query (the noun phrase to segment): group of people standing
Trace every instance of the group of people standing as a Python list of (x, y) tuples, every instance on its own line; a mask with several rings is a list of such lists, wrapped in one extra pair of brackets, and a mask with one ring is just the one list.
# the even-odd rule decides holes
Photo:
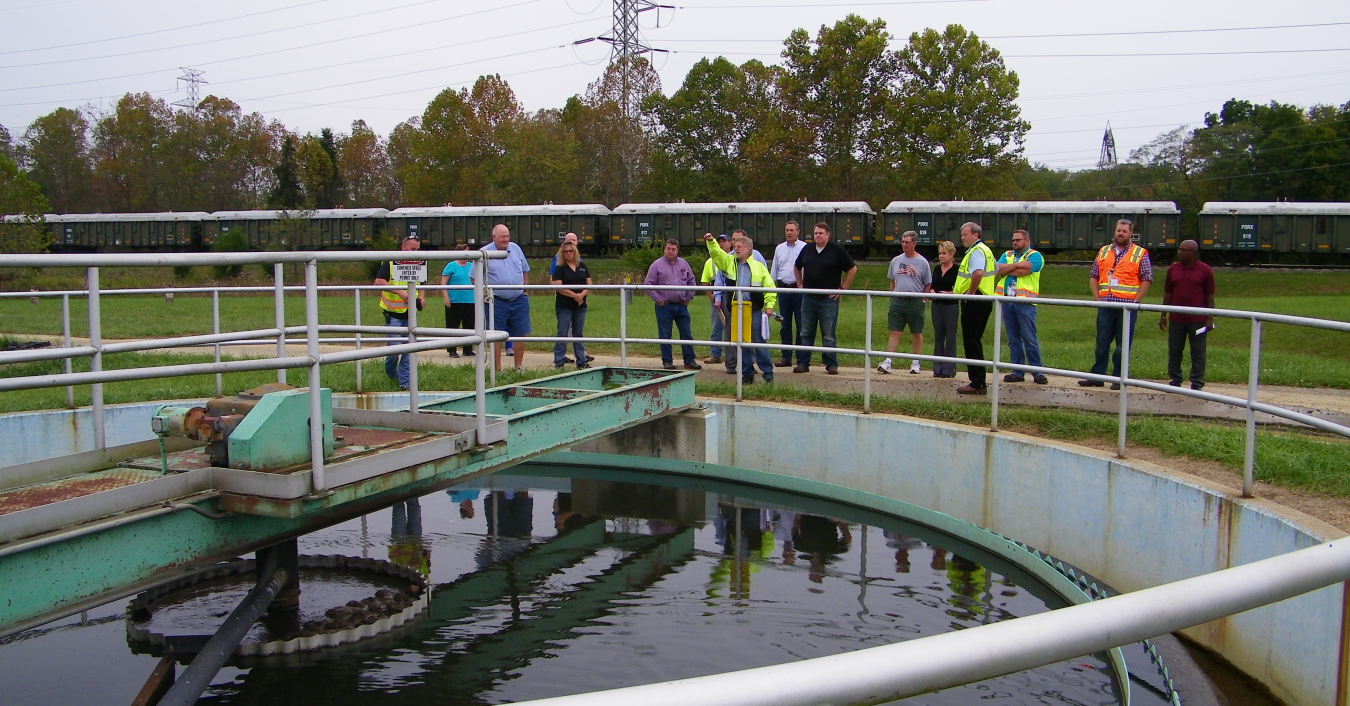
[[(841, 295), (814, 293), (808, 290), (848, 290), (858, 270), (853, 258), (832, 238), (828, 223), (815, 223), (810, 242), (801, 239), (798, 222), (789, 220), (771, 261), (766, 262), (744, 230), (704, 238), (708, 259), (697, 279), (675, 240), (665, 242), (662, 257), (651, 263), (644, 280), (661, 339), (693, 341), (689, 310), (696, 282), (717, 288), (707, 293), (712, 323), (711, 341), (762, 344), (770, 340), (770, 320), (779, 320), (780, 358), (773, 361), (770, 348), (747, 348), (738, 362), (736, 345), (713, 346), (706, 364), (719, 364), (751, 384), (757, 369), (765, 382), (773, 382), (775, 368), (791, 367), (793, 373), (809, 373), (818, 330), (826, 374), (838, 374), (836, 330)], [(887, 354), (897, 351), (903, 332), (910, 332), (911, 353), (921, 355), (927, 317), (933, 320), (934, 356), (956, 358), (959, 329), (966, 360), (985, 360), (983, 338), (996, 302), (1001, 308), (1013, 366), (1042, 367), (1036, 310), (1045, 258), (1030, 246), (1030, 235), (1024, 228), (1013, 231), (1011, 248), (995, 258), (978, 223), (966, 222), (959, 231), (965, 253), (958, 263), (953, 242), (939, 241), (936, 265), (917, 252), (917, 233), (908, 230), (901, 237), (902, 253), (889, 262), (887, 274), (892, 292), (908, 295), (889, 298)], [(1139, 302), (1145, 296), (1154, 277), (1148, 251), (1134, 242), (1133, 223), (1123, 218), (1116, 223), (1113, 242), (1099, 249), (1089, 274), (1091, 295), (1100, 302)], [(492, 286), (493, 312), (491, 328), (518, 338), (531, 333), (528, 292), (508, 287), (525, 284), (530, 265), (504, 224), (495, 226), (485, 251), (505, 251), (507, 258), (488, 260), (486, 284)], [(568, 232), (550, 265), (550, 282), (554, 285), (558, 338), (583, 338), (591, 274), (580, 256), (576, 236)], [(1163, 314), (1158, 325), (1169, 335), (1168, 373), (1172, 386), (1182, 385), (1181, 360), (1186, 345), (1191, 347), (1190, 385), (1196, 391), (1204, 386), (1206, 334), (1214, 325), (1208, 315)], [(1198, 259), (1198, 243), (1189, 239), (1179, 245), (1179, 260), (1167, 270), (1164, 305), (1214, 308), (1213, 271)], [(1138, 313), (1124, 308), (1098, 308), (1093, 375), (1120, 375), (1122, 331), (1128, 329), (1131, 343)], [(387, 327), (407, 327), (406, 283), (391, 280), (391, 263), (382, 263), (374, 284), (391, 286), (379, 299)], [(443, 291), (447, 329), (473, 329), (474, 303), (472, 289)], [(452, 260), (443, 269), (440, 284), (472, 285), (475, 269), (468, 260)], [(573, 358), (567, 357), (567, 343), (554, 343), (554, 367), (574, 362), (582, 370), (593, 360), (580, 340), (572, 343)], [(983, 395), (987, 389), (985, 366), (969, 364), (969, 381), (955, 390), (961, 395)], [(409, 380), (408, 355), (386, 357), (386, 374), (406, 390)], [(681, 344), (682, 366), (690, 370), (701, 370), (692, 344)], [(956, 363), (934, 362), (933, 377), (955, 378)], [(675, 369), (673, 344), (661, 344), (662, 367)], [(420, 250), (419, 236), (410, 233), (399, 246), (402, 251)], [(524, 343), (517, 341), (512, 352), (517, 372), (523, 368)], [(1014, 369), (1001, 379), (1009, 383), (1025, 382), (1026, 373)], [(975, 298), (957, 301), (924, 295), (961, 293)], [(886, 356), (876, 370), (892, 374), (892, 359)], [(1046, 375), (1032, 371), (1033, 382), (1047, 385)], [(909, 373), (921, 373), (921, 362), (911, 359)], [(1084, 387), (1104, 386), (1100, 380), (1079, 380)], [(501, 366), (501, 346), (494, 345), (495, 364)], [(420, 310), (425, 300), (420, 292), (415, 306)], [(472, 355), (472, 346), (463, 346), (463, 355)]]

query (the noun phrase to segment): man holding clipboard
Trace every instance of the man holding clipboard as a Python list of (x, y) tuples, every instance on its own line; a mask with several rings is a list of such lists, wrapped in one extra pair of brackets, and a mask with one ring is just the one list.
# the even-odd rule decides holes
[[(1168, 333), (1168, 372), (1171, 386), (1180, 387), (1182, 383), (1181, 360), (1185, 346), (1189, 342), (1191, 350), (1190, 386), (1193, 391), (1203, 389), (1206, 361), (1207, 335), (1214, 327), (1213, 318), (1205, 315), (1162, 312), (1159, 324), (1161, 330)], [(1215, 296), (1215, 283), (1212, 269), (1198, 258), (1199, 244), (1193, 240), (1185, 240), (1178, 247), (1178, 261), (1169, 267), (1165, 277), (1163, 305), (1214, 308)]]

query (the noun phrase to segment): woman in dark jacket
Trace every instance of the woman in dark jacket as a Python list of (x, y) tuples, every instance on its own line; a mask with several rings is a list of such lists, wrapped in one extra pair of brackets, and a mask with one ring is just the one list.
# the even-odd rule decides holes
[[(953, 300), (942, 300), (934, 299), (931, 311), (931, 316), (935, 338), (933, 355), (938, 356), (957, 357), (956, 341), (958, 317), (958, 302)], [(932, 269), (932, 291), (936, 293), (949, 294), (953, 293), (958, 271), (955, 261), (956, 247), (951, 241), (941, 241), (939, 245), (939, 264)], [(934, 377), (943, 378), (953, 378), (956, 374), (956, 364), (948, 362), (934, 362)]]

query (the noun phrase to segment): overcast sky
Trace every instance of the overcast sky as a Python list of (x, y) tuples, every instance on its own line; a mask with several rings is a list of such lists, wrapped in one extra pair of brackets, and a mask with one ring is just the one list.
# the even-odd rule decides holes
[[(208, 82), (202, 93), (223, 96), (305, 133), (329, 126), (344, 132), (355, 119), (363, 119), (382, 135), (422, 110), (440, 89), (468, 85), (484, 73), (501, 73), (528, 110), (562, 106), (568, 96), (582, 92), (603, 68), (608, 47), (598, 42), (573, 47), (572, 42), (605, 33), (611, 26), (611, 0), (380, 0), (237, 0), (228, 3), (155, 0), (0, 0), (6, 31), (0, 47), (0, 121), (18, 138), (33, 119), (60, 106), (107, 106), (128, 91), (148, 91), (171, 102), (185, 97), (179, 66), (200, 69)], [(1261, 102), (1342, 104), (1350, 100), (1350, 3), (1345, 0), (1200, 2), (1184, 0), (942, 0), (852, 3), (811, 0), (661, 0), (677, 7), (642, 14), (646, 43), (672, 52), (654, 57), (667, 94), (677, 89), (689, 67), (701, 57), (723, 55), (738, 63), (754, 58), (778, 63), (782, 41), (793, 28), (816, 30), (851, 13), (885, 20), (899, 49), (911, 32), (957, 22), (993, 44), (1020, 78), (1023, 115), (1032, 125), (1025, 156), (1054, 167), (1085, 168), (1096, 164), (1104, 126), (1111, 121), (1122, 160), (1131, 150), (1176, 125), (1197, 123), (1231, 96)]]

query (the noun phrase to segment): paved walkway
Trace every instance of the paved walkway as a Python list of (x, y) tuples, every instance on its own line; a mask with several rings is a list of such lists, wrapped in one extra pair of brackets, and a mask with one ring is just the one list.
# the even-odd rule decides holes
[[(1077, 379), (1051, 376), (1049, 385), (1037, 385), (1031, 382), (1000, 384), (1000, 404), (1070, 408), (1109, 413), (1119, 412), (1119, 393), (1105, 388), (1084, 388), (1077, 385)], [(963, 365), (954, 379), (935, 379), (927, 365), (921, 374), (909, 374), (907, 365), (897, 359), (895, 371), (889, 375), (872, 372), (872, 392), (876, 395), (987, 402), (988, 397), (956, 395), (955, 389), (967, 381)], [(1303, 388), (1261, 385), (1258, 400), (1315, 416), (1350, 427), (1350, 391), (1324, 388)], [(1182, 396), (1136, 389), (1128, 389), (1129, 412), (1244, 420), (1244, 409)], [(837, 392), (862, 392), (864, 384), (863, 368), (840, 367), (838, 375), (826, 375), (823, 365), (814, 365), (808, 373), (794, 375), (791, 368), (776, 368), (775, 384), (805, 387)], [(528, 345), (525, 362), (527, 368), (552, 368), (552, 344), (543, 342)], [(243, 356), (271, 356), (276, 348), (270, 345), (224, 346), (221, 354)], [(698, 379), (735, 384), (735, 377), (726, 373), (723, 365), (705, 365)], [(419, 353), (419, 361), (443, 364), (468, 364), (471, 360), (450, 358), (444, 350)], [(1241, 398), (1246, 397), (1246, 385), (1209, 383), (1205, 391)], [(659, 358), (628, 356), (629, 367), (659, 368)], [(597, 355), (593, 365), (619, 366), (619, 355)], [(289, 355), (305, 355), (304, 344), (289, 344), (287, 350)], [(1285, 423), (1289, 422), (1259, 413), (1256, 419), (1262, 423)], [(351, 349), (350, 345), (322, 345), (323, 352)], [(72, 338), (72, 345), (87, 345), (87, 339)], [(182, 349), (209, 353), (209, 347)], [(376, 357), (366, 364), (382, 365), (382, 360)], [(61, 343), (59, 337), (47, 337), (55, 346)], [(510, 365), (510, 359), (504, 356), (504, 365)]]

